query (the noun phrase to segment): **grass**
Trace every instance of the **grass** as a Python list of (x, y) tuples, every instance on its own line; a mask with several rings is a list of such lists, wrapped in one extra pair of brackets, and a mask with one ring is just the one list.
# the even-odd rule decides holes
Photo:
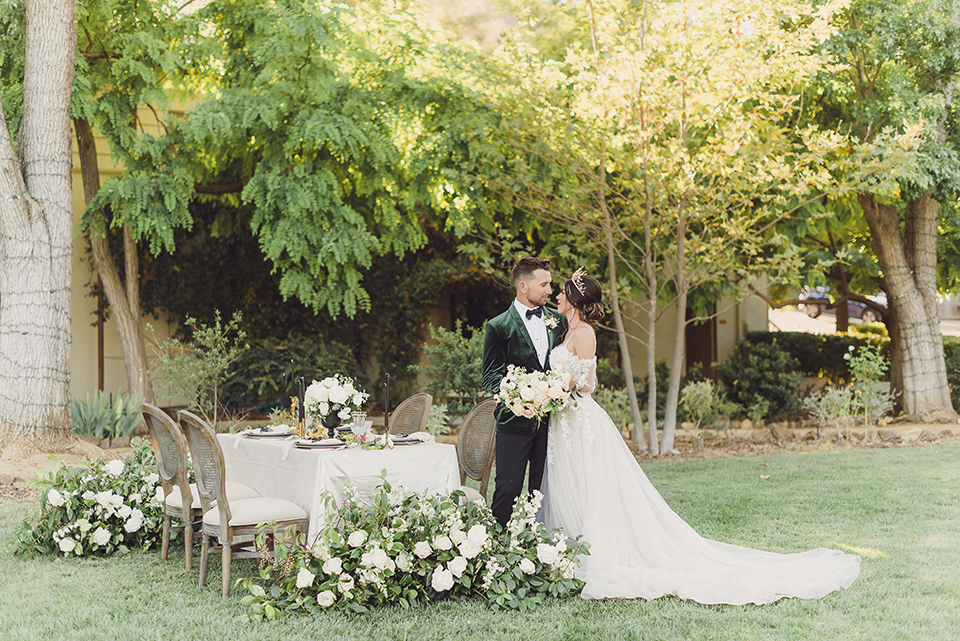
[[(960, 441), (938, 446), (763, 455), (752, 458), (646, 462), (643, 469), (678, 513), (705, 536), (737, 544), (785, 552), (827, 545), (862, 554), (862, 574), (851, 588), (816, 601), (784, 600), (768, 606), (706, 606), (679, 600), (591, 602), (577, 598), (550, 602), (528, 614), (494, 612), (481, 601), (447, 602), (406, 610), (390, 607), (363, 618), (334, 615), (308, 617), (286, 616), (271, 622), (246, 621), (238, 592), (227, 601), (219, 597), (219, 565), (212, 566), (209, 588), (196, 587), (196, 572), (184, 571), (182, 552), (163, 563), (155, 552), (98, 560), (13, 557), (10, 544), (16, 524), (36, 507), (12, 502), (0, 503), (0, 625), (2, 641), (113, 639), (418, 639), (704, 639), (729, 640), (870, 639), (960, 639)], [(252, 562), (235, 564), (235, 576), (254, 573)]]

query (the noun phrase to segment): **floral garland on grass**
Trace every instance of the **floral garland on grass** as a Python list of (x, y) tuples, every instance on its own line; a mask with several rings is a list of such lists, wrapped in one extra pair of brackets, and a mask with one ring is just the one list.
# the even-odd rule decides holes
[[(329, 495), (326, 500), (328, 511), (335, 510), (335, 517), (312, 545), (291, 529), (276, 535), (274, 563), (263, 566), (260, 574), (270, 585), (266, 587), (255, 579), (240, 579), (250, 593), (241, 600), (251, 608), (250, 616), (274, 618), (282, 611), (317, 613), (333, 610), (364, 613), (373, 607), (396, 603), (403, 607), (447, 598), (484, 597), (494, 609), (507, 608), (524, 611), (551, 597), (578, 595), (584, 584), (573, 576), (581, 554), (588, 554), (589, 543), (566, 536), (562, 531), (549, 531), (535, 519), (543, 496), (537, 491), (529, 501), (518, 501), (506, 530), (501, 530), (486, 506), (467, 501), (459, 489), (448, 496), (407, 493), (384, 482), (368, 508), (349, 487), (342, 506), (336, 507)], [(257, 543), (264, 545), (269, 528), (263, 529)]]
[(18, 535), (18, 552), (26, 554), (62, 554), (66, 556), (105, 556), (117, 552), (125, 553), (132, 549), (148, 549), (160, 542), (164, 508), (163, 489), (159, 481), (152, 449), (148, 440), (140, 439), (133, 443), (135, 449), (131, 456), (109, 461), (80, 459), (75, 466), (64, 466), (53, 456), (54, 465), (48, 473), (40, 469), (33, 484), (42, 489), (39, 518), (34, 521), (24, 520)]

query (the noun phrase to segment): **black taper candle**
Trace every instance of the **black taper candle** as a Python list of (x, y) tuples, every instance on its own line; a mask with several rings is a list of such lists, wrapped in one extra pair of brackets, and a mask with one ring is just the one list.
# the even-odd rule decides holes
[(300, 377), (299, 382), (298, 399), (299, 403), (298, 412), (298, 420), (302, 422), (305, 420), (304, 395), (305, 393), (304, 381), (304, 377)]
[(384, 385), (384, 424), (385, 434), (389, 434), (389, 414), (390, 406), (389, 401), (390, 379), (390, 374), (386, 373), (386, 381)]

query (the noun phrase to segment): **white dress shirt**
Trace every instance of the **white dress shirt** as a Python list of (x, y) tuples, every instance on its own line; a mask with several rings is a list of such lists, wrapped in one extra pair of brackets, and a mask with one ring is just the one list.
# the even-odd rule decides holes
[(534, 316), (527, 318), (526, 312), (534, 307), (529, 307), (515, 299), (514, 304), (527, 330), (529, 336), (535, 349), (539, 362), (542, 367), (545, 363), (549, 346), (549, 338), (547, 329), (544, 321), (545, 309), (540, 317)]

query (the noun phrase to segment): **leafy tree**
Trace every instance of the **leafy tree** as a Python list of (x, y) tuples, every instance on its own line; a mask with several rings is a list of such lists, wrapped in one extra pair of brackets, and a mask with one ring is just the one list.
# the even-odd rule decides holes
[(868, 186), (858, 191), (857, 206), (864, 216), (882, 275), (882, 287), (887, 294), (892, 320), (889, 326), (893, 359), (891, 375), (894, 380), (902, 378), (902, 407), (908, 415), (926, 420), (956, 420), (950, 400), (937, 307), (938, 237), (953, 227), (954, 204), (960, 187), (960, 161), (954, 92), (960, 66), (960, 18), (954, 3), (937, 0), (858, 0), (835, 13), (835, 23), (842, 29), (826, 43), (834, 67), (821, 75), (809, 91), (807, 116), (826, 127), (844, 127), (861, 147), (880, 157), (892, 150), (877, 141), (883, 131), (902, 130), (909, 122), (922, 125), (922, 143), (914, 156), (912, 170), (897, 176), (899, 189), (889, 195)]

